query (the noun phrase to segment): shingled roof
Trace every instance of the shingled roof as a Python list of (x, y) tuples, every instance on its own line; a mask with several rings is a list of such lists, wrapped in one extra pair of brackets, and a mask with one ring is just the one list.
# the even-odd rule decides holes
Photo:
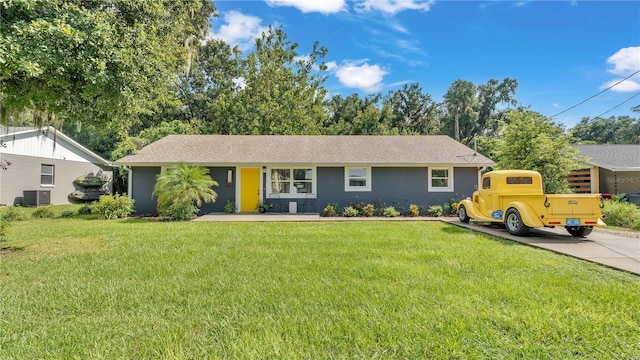
[(607, 144), (605, 145), (575, 145), (579, 152), (578, 156), (588, 158), (587, 163), (596, 166), (613, 171), (640, 171), (640, 145), (619, 145)]
[(253, 165), (292, 164), (324, 166), (333, 165), (351, 165), (410, 166), (438, 165), (470, 167), (496, 165), (493, 161), (447, 136), (324, 136), (228, 135), (170, 135), (145, 147), (136, 153), (118, 160), (115, 164), (139, 166), (156, 166), (160, 164), (183, 163), (203, 165)]

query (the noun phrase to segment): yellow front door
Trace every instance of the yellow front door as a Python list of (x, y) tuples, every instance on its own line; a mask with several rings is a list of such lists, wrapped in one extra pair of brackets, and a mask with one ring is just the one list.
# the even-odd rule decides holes
[(240, 212), (256, 212), (256, 206), (260, 199), (260, 168), (240, 168)]

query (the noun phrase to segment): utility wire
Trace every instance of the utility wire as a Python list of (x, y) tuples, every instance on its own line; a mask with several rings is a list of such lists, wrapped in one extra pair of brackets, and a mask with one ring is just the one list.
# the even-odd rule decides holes
[[(593, 95), (577, 104), (570, 107), (550, 117), (551, 119), (568, 111), (584, 103), (614, 87), (635, 75), (639, 73), (640, 73), (640, 70), (638, 70), (633, 73), (625, 78), (617, 82), (601, 91), (594, 95)], [(614, 109), (609, 110), (610, 111)]]
[(620, 103), (614, 107), (608, 110), (597, 116), (595, 117), (597, 118), (602, 116), (617, 108), (627, 102), (631, 100), (637, 96), (640, 95), (640, 92), (638, 92), (626, 100)]

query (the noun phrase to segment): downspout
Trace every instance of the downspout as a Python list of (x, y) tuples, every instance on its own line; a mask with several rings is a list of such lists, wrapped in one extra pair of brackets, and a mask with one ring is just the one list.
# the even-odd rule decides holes
[(480, 187), (480, 186), (482, 178), (482, 172), (487, 169), (485, 168), (487, 167), (483, 166), (478, 168), (477, 182), (476, 189), (477, 191)]
[(127, 175), (127, 195), (129, 199), (133, 199), (132, 196), (132, 184), (133, 180), (132, 173), (132, 168), (126, 166), (122, 166), (123, 168), (127, 170), (128, 174)]

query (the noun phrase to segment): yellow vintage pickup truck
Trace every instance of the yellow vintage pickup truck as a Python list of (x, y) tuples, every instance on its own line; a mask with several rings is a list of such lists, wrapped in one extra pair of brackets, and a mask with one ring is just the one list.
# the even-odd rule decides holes
[(603, 201), (600, 194), (545, 194), (543, 188), (543, 181), (539, 172), (526, 170), (502, 170), (485, 173), (482, 177), (480, 190), (474, 192), (472, 197), (461, 201), (458, 211), (459, 219), (466, 223), (472, 220), (503, 224), (511, 234), (521, 236), (525, 235), (529, 232), (530, 228), (564, 226), (571, 235), (578, 237), (584, 237), (591, 233), (594, 226), (606, 226), (601, 210), (603, 206)]

